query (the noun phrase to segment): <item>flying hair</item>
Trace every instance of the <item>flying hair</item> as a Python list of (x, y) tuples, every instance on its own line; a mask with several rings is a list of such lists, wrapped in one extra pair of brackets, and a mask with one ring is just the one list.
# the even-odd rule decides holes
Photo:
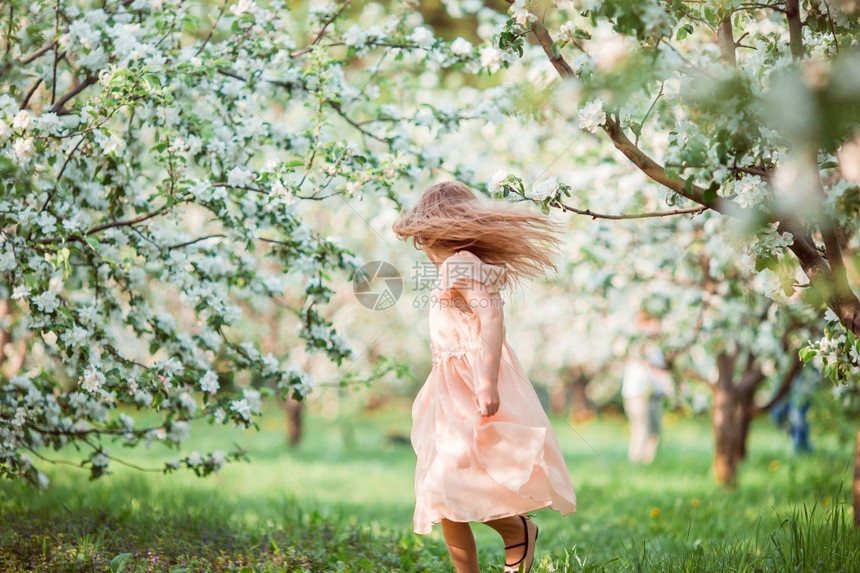
[(524, 278), (544, 277), (558, 270), (553, 260), (559, 253), (561, 227), (548, 218), (508, 203), (489, 204), (479, 199), (471, 188), (457, 181), (448, 181), (435, 184), (424, 191), (416, 205), (393, 225), (393, 231), (402, 241), (411, 238), (416, 249), (428, 248), (442, 252), (468, 250), (486, 263), (505, 268), (505, 288), (510, 287)]

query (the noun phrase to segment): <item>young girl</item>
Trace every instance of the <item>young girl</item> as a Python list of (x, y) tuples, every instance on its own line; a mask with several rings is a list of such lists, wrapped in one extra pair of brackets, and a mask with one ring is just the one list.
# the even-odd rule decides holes
[(556, 229), (548, 219), (507, 205), (484, 205), (466, 184), (446, 181), (426, 189), (416, 206), (393, 226), (400, 239), (411, 239), (438, 268), (438, 278), (430, 295), (430, 328), (433, 369), (414, 402), (411, 438), (417, 457), (415, 481), (416, 501), (413, 530), (420, 534), (430, 533), (432, 525), (440, 522), (449, 553), (458, 573), (478, 573), (477, 551), (469, 522), (482, 522), (496, 530), (505, 541), (505, 572), (531, 571), (539, 527), (523, 514), (548, 506), (566, 515), (576, 511), (575, 494), (560, 449), (534, 389), (506, 340), (500, 291), (521, 277), (535, 277), (555, 268), (551, 258), (558, 248)]

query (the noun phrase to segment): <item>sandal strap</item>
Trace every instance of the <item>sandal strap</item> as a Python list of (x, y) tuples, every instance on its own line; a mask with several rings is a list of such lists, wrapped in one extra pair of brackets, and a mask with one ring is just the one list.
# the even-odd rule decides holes
[(529, 534), (527, 522), (527, 517), (519, 516), (522, 520), (524, 528), (525, 536), (525, 541), (520, 543), (509, 546), (506, 546), (505, 550), (525, 545), (525, 549), (523, 555), (520, 559), (513, 563), (508, 563), (505, 560), (505, 567), (512, 567), (516, 566), (520, 564), (524, 561), (528, 554), (529, 544)]

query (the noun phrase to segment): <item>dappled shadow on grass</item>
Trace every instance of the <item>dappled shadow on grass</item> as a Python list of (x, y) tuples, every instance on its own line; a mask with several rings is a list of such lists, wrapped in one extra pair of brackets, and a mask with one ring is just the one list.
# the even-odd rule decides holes
[(111, 560), (127, 553), (126, 571), (237, 571), (247, 566), (254, 571), (444, 571), (438, 550), (427, 552), (419, 539), (387, 532), (382, 535), (362, 525), (334, 519), (316, 512), (304, 513), (295, 506), (269, 507), (268, 515), (277, 516), (250, 526), (244, 518), (247, 508), (219, 497), (183, 488), (166, 494), (149, 488), (145, 481), (130, 476), (82, 504), (78, 499), (81, 485), (59, 485), (37, 496), (19, 491), (24, 485), (4, 483), (0, 489), (0, 517), (4, 525), (0, 534), (0, 571), (108, 571)]

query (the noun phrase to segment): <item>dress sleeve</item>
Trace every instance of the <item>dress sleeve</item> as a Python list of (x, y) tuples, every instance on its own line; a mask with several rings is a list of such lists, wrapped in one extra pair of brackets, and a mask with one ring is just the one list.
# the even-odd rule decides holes
[(486, 263), (469, 251), (459, 251), (442, 263), (440, 270), (440, 283), (443, 291), (448, 291), (454, 288), (468, 289), (472, 281), (480, 282), (492, 293), (498, 295), (500, 290), (504, 286), (506, 269), (503, 267)]

